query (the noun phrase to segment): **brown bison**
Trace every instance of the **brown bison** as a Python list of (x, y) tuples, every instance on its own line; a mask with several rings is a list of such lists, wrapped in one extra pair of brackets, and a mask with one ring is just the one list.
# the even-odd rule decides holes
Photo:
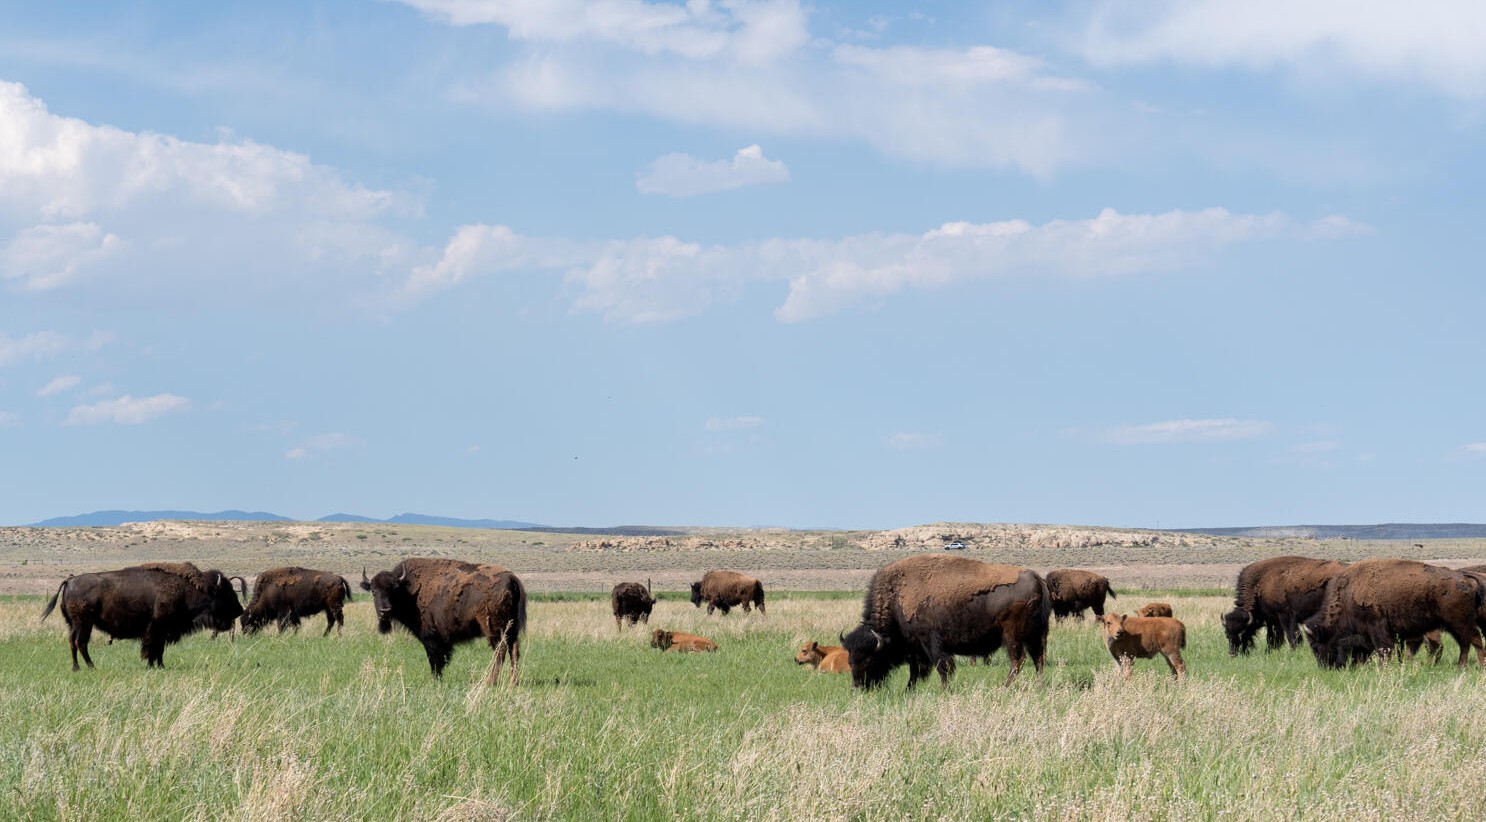
[(1125, 678), (1129, 678), (1133, 670), (1134, 659), (1152, 658), (1159, 653), (1165, 658), (1174, 678), (1184, 678), (1186, 669), (1181, 653), (1186, 644), (1184, 623), (1169, 617), (1129, 617), (1117, 614), (1108, 614), (1100, 618), (1107, 648)]
[(526, 627), (528, 594), (517, 576), (501, 566), (470, 563), (456, 560), (409, 558), (369, 579), (363, 570), (362, 588), (372, 593), (380, 633), (388, 634), (396, 621), (423, 643), (433, 675), (440, 679), (456, 644), (484, 636), (495, 655), (484, 682), (494, 685), (508, 652), (511, 660), (510, 683), (516, 683), (520, 656), (520, 637)]
[(1234, 609), (1223, 616), (1222, 621), (1229, 644), (1230, 655), (1247, 654), (1253, 650), (1255, 636), (1262, 627), (1265, 631), (1267, 649), (1276, 649), (1285, 641), (1293, 648), (1300, 644), (1300, 625), (1313, 616), (1321, 606), (1327, 582), (1345, 567), (1340, 562), (1295, 556), (1283, 556), (1265, 559), (1251, 564), (1240, 570), (1235, 587)]
[(850, 670), (847, 652), (841, 646), (827, 645), (821, 645), (814, 641), (806, 641), (797, 652), (794, 658), (797, 664), (806, 665), (819, 672), (836, 673), (844, 673)]
[(691, 600), (694, 606), (700, 607), (703, 602), (707, 602), (707, 614), (712, 614), (715, 608), (725, 615), (734, 607), (740, 605), (745, 612), (756, 605), (760, 614), (766, 614), (764, 589), (760, 581), (750, 576), (731, 571), (713, 570), (706, 573), (700, 581), (691, 584)]
[(1168, 603), (1152, 602), (1138, 608), (1135, 616), (1142, 617), (1173, 617), (1173, 612), (1172, 608)]
[(1111, 599), (1118, 599), (1107, 578), (1095, 573), (1079, 569), (1058, 569), (1047, 572), (1046, 583), (1052, 598), (1053, 615), (1059, 620), (1072, 616), (1082, 621), (1084, 609), (1092, 609), (1096, 618), (1103, 616), (1106, 595)]
[(1029, 654), (1039, 674), (1043, 670), (1051, 610), (1051, 597), (1043, 578), (1029, 569), (985, 563), (963, 557), (939, 554), (908, 557), (889, 564), (873, 575), (864, 600), (862, 624), (843, 637), (855, 688), (879, 687), (896, 667), (908, 663), (910, 689), (936, 669), (946, 686), (955, 668), (954, 655), (989, 656), (1004, 645), (1011, 662), (1008, 684), (1015, 679)]
[(655, 629), (652, 634), (651, 647), (659, 649), (663, 652), (676, 652), (681, 653), (718, 651), (718, 647), (715, 642), (707, 638), (686, 633), (659, 629)]
[(616, 624), (616, 629), (620, 629), (624, 620), (628, 620), (631, 627), (638, 622), (647, 623), (656, 600), (652, 595), (649, 579), (645, 585), (634, 582), (621, 582), (614, 587), (611, 593), (611, 606)]
[(163, 668), (163, 649), (203, 627), (226, 632), (244, 611), (231, 580), (236, 580), (246, 589), (242, 577), (228, 577), (218, 570), (201, 571), (191, 563), (153, 563), (106, 572), (68, 576), (46, 604), (40, 619), (44, 620), (58, 604), (68, 628), (73, 670), (79, 670), (78, 653), (90, 668), (95, 667), (87, 649), (95, 627), (115, 638), (141, 639), (141, 655), (149, 667)]
[(328, 624), (321, 636), (328, 635), (333, 628), (341, 636), (344, 623), (343, 603), (352, 601), (351, 585), (338, 574), (297, 567), (286, 567), (267, 570), (260, 574), (254, 582), (252, 598), (240, 619), (244, 635), (256, 633), (270, 622), (276, 622), (280, 633), (289, 627), (299, 630), (301, 618), (325, 612)]
[(1424, 637), (1429, 631), (1438, 629), (1450, 634), (1461, 648), (1456, 666), (1465, 666), (1470, 647), (1476, 649), (1479, 661), (1486, 665), (1486, 651), (1479, 626), (1482, 613), (1486, 611), (1486, 588), (1475, 576), (1415, 561), (1398, 559), (1374, 559), (1357, 562), (1337, 573), (1327, 585), (1322, 606), (1303, 626), (1313, 652), (1321, 667), (1338, 668), (1364, 661), (1374, 655), (1388, 657), (1399, 643)]

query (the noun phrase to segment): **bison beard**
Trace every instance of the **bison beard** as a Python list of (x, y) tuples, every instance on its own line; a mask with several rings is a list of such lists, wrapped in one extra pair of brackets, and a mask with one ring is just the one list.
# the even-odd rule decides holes
[(862, 624), (840, 639), (848, 655), (854, 687), (871, 689), (880, 685), (895, 668), (906, 663), (910, 670), (908, 689), (937, 669), (944, 685), (955, 670), (954, 655), (989, 656), (1004, 645), (1012, 662), (1007, 684), (1014, 680), (1029, 653), (1039, 674), (1043, 669), (1051, 609), (1051, 598), (1044, 580), (1031, 570), (944, 555), (912, 557), (889, 564), (874, 575), (865, 598)]
[(379, 633), (390, 633), (394, 622), (403, 626), (423, 643), (433, 675), (440, 679), (456, 644), (484, 636), (495, 654), (485, 682), (494, 685), (508, 652), (511, 660), (510, 683), (516, 683), (520, 653), (519, 639), (526, 625), (527, 597), (518, 577), (500, 566), (436, 559), (409, 559), (368, 579), (364, 571), (361, 586), (373, 594)]

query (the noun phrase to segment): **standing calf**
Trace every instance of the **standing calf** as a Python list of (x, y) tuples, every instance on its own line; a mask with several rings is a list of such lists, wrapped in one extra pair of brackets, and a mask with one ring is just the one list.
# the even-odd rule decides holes
[(1165, 657), (1174, 678), (1181, 679), (1185, 674), (1185, 666), (1180, 650), (1185, 647), (1185, 625), (1178, 620), (1168, 617), (1129, 617), (1117, 614), (1108, 614), (1100, 618), (1107, 647), (1126, 680), (1131, 676), (1134, 658), (1152, 658), (1158, 653)]

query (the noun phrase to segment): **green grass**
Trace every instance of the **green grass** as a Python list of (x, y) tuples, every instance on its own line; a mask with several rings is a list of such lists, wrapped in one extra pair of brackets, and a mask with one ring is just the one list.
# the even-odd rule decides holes
[(647, 647), (643, 630), (616, 631), (603, 598), (536, 598), (518, 687), (479, 687), (491, 655), (481, 643), (459, 646), (442, 682), (431, 679), (421, 647), (406, 634), (376, 635), (365, 599), (349, 608), (346, 636), (321, 639), (314, 619), (298, 634), (188, 639), (166, 651), (164, 671), (145, 670), (134, 641), (92, 646), (98, 670), (71, 673), (61, 621), (38, 624), (39, 598), (0, 601), (0, 819), (482, 820), (495, 819), (857, 819), (1478, 818), (1485, 812), (1486, 684), (1480, 671), (1413, 663), (1336, 672), (1320, 670), (1304, 649), (1230, 659), (1216, 621), (1229, 599), (1163, 592), (1189, 626), (1188, 681), (1172, 683), (1161, 660), (1139, 660), (1132, 681), (1120, 681), (1091, 621), (1055, 626), (1046, 674), (1004, 688), (1005, 656), (986, 666), (962, 665), (947, 691), (933, 681), (908, 694), (901, 669), (881, 691), (854, 694), (844, 676), (812, 674), (792, 663), (793, 648), (804, 638), (826, 639), (856, 623), (857, 597), (770, 596), (769, 616), (708, 617), (685, 601), (660, 602), (650, 625), (702, 633), (723, 646), (715, 655), (663, 655)]

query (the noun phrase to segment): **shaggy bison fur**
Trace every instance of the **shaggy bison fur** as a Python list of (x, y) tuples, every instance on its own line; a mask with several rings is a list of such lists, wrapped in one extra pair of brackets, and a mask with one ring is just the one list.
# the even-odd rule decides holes
[(455, 560), (410, 558), (368, 579), (364, 571), (361, 586), (372, 593), (380, 633), (390, 633), (394, 622), (403, 626), (423, 643), (433, 675), (440, 679), (456, 644), (483, 636), (495, 653), (485, 683), (494, 685), (508, 652), (511, 660), (510, 683), (516, 683), (520, 654), (520, 637), (526, 627), (528, 594), (517, 576), (501, 566), (477, 564)]
[(706, 573), (700, 581), (691, 584), (691, 602), (698, 607), (705, 601), (709, 616), (716, 609), (726, 615), (733, 607), (741, 605), (744, 611), (748, 612), (752, 606), (756, 606), (760, 614), (766, 614), (764, 588), (758, 579), (733, 571), (713, 570)]
[(1266, 631), (1266, 649), (1276, 649), (1285, 641), (1294, 649), (1301, 641), (1299, 626), (1317, 613), (1322, 603), (1327, 583), (1345, 567), (1340, 562), (1295, 556), (1280, 556), (1253, 563), (1240, 570), (1235, 587), (1234, 609), (1223, 616), (1222, 621), (1229, 644), (1230, 655), (1247, 654), (1253, 650), (1255, 637), (1261, 627)]
[(623, 627), (623, 620), (628, 620), (629, 625), (633, 627), (639, 621), (647, 624), (656, 600), (652, 595), (649, 581), (644, 585), (634, 582), (622, 582), (616, 585), (611, 592), (611, 606), (617, 630)]
[(1107, 578), (1095, 573), (1079, 569), (1056, 569), (1047, 573), (1046, 582), (1052, 598), (1053, 615), (1060, 620), (1070, 616), (1082, 620), (1084, 609), (1092, 609), (1096, 618), (1103, 617), (1106, 597), (1118, 599)]
[(1320, 611), (1303, 625), (1314, 656), (1322, 667), (1337, 668), (1361, 662), (1375, 655), (1388, 657), (1399, 643), (1422, 638), (1430, 631), (1439, 630), (1450, 634), (1461, 648), (1456, 666), (1464, 667), (1471, 648), (1475, 648), (1480, 662), (1486, 665), (1486, 653), (1479, 625), (1486, 610), (1486, 587), (1473, 575), (1415, 561), (1396, 559), (1375, 559), (1358, 562), (1337, 573), (1328, 584)]
[(1029, 654), (1039, 674), (1043, 670), (1052, 604), (1048, 587), (1040, 575), (1028, 569), (985, 563), (962, 557), (939, 554), (909, 557), (892, 563), (873, 574), (864, 601), (862, 623), (843, 639), (856, 689), (879, 687), (896, 667), (908, 664), (910, 689), (936, 669), (945, 685), (955, 669), (954, 655), (988, 656), (1004, 645), (1011, 662), (1008, 684), (1015, 679)]

